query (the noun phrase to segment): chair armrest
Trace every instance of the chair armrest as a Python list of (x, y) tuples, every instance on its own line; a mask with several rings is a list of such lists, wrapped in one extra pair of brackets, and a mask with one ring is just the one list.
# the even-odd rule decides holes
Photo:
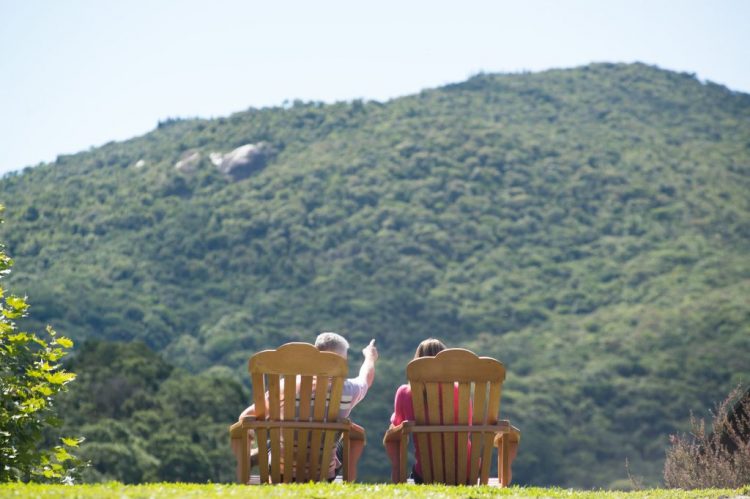
[(282, 430), (286, 429), (323, 430), (333, 430), (351, 432), (351, 426), (349, 422), (327, 422), (283, 420), (277, 421), (260, 420), (258, 421), (244, 421), (242, 428), (248, 428), (257, 429), (257, 428), (270, 430), (274, 429), (278, 429)]
[(364, 441), (366, 445), (366, 432), (364, 428), (356, 423), (350, 422), (350, 429), (349, 433), (350, 437), (350, 440)]
[(246, 416), (240, 421), (234, 423), (230, 426), (229, 430), (231, 438), (241, 438), (245, 434), (245, 430), (248, 428), (247, 424), (255, 421), (255, 416)]
[(252, 415), (253, 416), (246, 416), (242, 418), (239, 422), (240, 423), (244, 425), (245, 425), (248, 423), (254, 422), (257, 420), (256, 416)]
[(497, 423), (498, 426), (502, 426), (502, 429), (498, 428), (498, 431), (495, 436), (493, 442), (494, 447), (499, 447), (501, 441), (505, 435), (508, 435), (510, 441), (514, 442), (519, 443), (521, 438), (521, 433), (519, 429), (511, 425), (508, 420), (502, 420)]
[(250, 447), (252, 444), (253, 436), (251, 432), (248, 432), (250, 422), (256, 418), (253, 416), (243, 418), (241, 421), (236, 422), (229, 427), (231, 446), (237, 460), (237, 479), (239, 483), (247, 483), (249, 478), (250, 468), (252, 465), (252, 460)]
[(391, 477), (394, 483), (405, 483), (407, 480), (407, 453), (408, 437), (415, 425), (415, 421), (404, 421), (397, 426), (390, 425), (383, 438), (383, 444), (386, 448), (386, 452), (391, 462)]
[(505, 487), (509, 486), (512, 479), (512, 462), (517, 452), (518, 445), (520, 441), (520, 430), (512, 425), (507, 420), (497, 421), (497, 426), (502, 426), (502, 431), (496, 432), (493, 441), (494, 446), (498, 449), (498, 477), (500, 486)]
[(384, 435), (383, 442), (384, 446), (388, 442), (394, 441), (398, 441), (402, 439), (404, 434), (414, 425), (414, 421), (404, 421), (397, 426), (391, 425)]

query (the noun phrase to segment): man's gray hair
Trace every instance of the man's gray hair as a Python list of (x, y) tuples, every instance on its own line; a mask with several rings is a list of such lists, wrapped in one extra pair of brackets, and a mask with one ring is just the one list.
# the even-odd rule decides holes
[(342, 355), (346, 355), (349, 348), (349, 345), (346, 339), (342, 336), (333, 332), (323, 332), (316, 338), (315, 345), (316, 348), (321, 351), (327, 351), (341, 354)]

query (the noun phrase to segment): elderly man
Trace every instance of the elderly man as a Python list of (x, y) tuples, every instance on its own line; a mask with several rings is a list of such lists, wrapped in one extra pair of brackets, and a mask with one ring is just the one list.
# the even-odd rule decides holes
[[(340, 405), (339, 418), (348, 418), (351, 411), (365, 396), (374, 379), (375, 373), (375, 365), (378, 358), (378, 354), (374, 338), (362, 351), (364, 358), (357, 377), (348, 379), (344, 383)], [(332, 332), (323, 332), (316, 338), (315, 346), (318, 350), (335, 353), (345, 358), (348, 357), (349, 342), (340, 335)], [(352, 481), (356, 480), (356, 465), (364, 449), (364, 429), (354, 424), (355, 431), (351, 433), (349, 460), (350, 477)], [(255, 415), (255, 408), (252, 404), (240, 414), (239, 421), (248, 416)], [(339, 441), (334, 458), (337, 466), (341, 464), (342, 456), (341, 442)], [(233, 450), (235, 455), (239, 455), (239, 449), (233, 442)]]

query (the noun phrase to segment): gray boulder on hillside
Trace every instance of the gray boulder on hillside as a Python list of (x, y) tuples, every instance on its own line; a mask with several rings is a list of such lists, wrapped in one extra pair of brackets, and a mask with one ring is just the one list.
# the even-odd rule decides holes
[(211, 162), (214, 166), (220, 166), (223, 160), (223, 154), (219, 152), (212, 152), (210, 153), (209, 154), (209, 158)]
[(201, 154), (197, 151), (188, 151), (182, 155), (181, 159), (174, 164), (175, 169), (183, 173), (194, 173), (196, 170), (201, 159)]
[[(222, 156), (221, 161), (217, 166), (218, 170), (236, 180), (240, 180), (248, 177), (265, 166), (272, 151), (271, 147), (267, 143), (262, 142), (255, 144), (248, 144), (241, 146)], [(211, 158), (214, 164), (218, 163), (216, 156)]]

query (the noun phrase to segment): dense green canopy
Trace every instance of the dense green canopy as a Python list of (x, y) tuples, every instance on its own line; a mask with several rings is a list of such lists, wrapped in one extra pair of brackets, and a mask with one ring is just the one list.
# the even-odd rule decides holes
[[(738, 382), (750, 380), (750, 96), (682, 74), (643, 65), (597, 64), (574, 69), (510, 75), (476, 75), (467, 81), (386, 102), (296, 103), (286, 108), (250, 109), (222, 119), (167, 120), (148, 135), (70, 156), (0, 179), (8, 220), (1, 237), (18, 264), (12, 287), (34, 297), (33, 328), (48, 322), (73, 340), (142, 341), (174, 366), (198, 373), (207, 370), (245, 382), (246, 359), (252, 352), (291, 340), (311, 341), (322, 329), (342, 332), (352, 342), (351, 371), (358, 369), (358, 350), (375, 337), (382, 356), (375, 386), (352, 417), (368, 429), (369, 443), (359, 476), (383, 480), (389, 475), (379, 436), (386, 429), (396, 387), (404, 381), (404, 366), (420, 340), (431, 335), (504, 361), (508, 370), (501, 411), (524, 431), (514, 476), (519, 483), (588, 486), (623, 485), (627, 457), (631, 472), (658, 483), (668, 434), (684, 428), (691, 410), (701, 414)], [(214, 166), (210, 153), (227, 153), (245, 144), (256, 144), (264, 152), (243, 175), (230, 176)], [(94, 410), (81, 419), (81, 432), (104, 416)], [(217, 408), (196, 405), (196, 417), (215, 418)], [(86, 365), (73, 369), (83, 377)]]

